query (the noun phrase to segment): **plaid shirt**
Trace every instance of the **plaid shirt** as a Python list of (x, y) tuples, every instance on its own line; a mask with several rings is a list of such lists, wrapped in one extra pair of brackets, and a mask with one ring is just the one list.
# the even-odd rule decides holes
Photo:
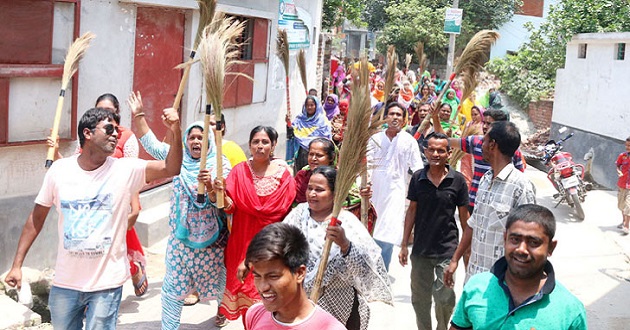
[[(477, 135), (475, 136), (469, 136), (461, 139), (461, 150), (472, 155), (474, 160), (473, 177), (469, 192), (469, 203), (470, 207), (474, 207), (477, 193), (480, 181), (483, 175), (491, 168), (490, 164), (484, 161), (482, 155), (482, 151), (483, 135)], [(517, 149), (512, 159), (512, 164), (523, 173), (525, 168), (522, 159), (521, 151)]]
[(493, 169), (488, 170), (481, 179), (475, 208), (472, 215), (468, 221), (468, 225), (472, 230), (471, 254), (466, 275), (466, 282), (472, 275), (482, 272), (489, 271), (492, 266), (500, 257), (504, 256), (504, 234), (507, 217), (511, 210), (521, 204), (536, 204), (535, 188), (525, 175), (519, 171), (510, 163), (503, 168), (495, 178), (493, 178)]

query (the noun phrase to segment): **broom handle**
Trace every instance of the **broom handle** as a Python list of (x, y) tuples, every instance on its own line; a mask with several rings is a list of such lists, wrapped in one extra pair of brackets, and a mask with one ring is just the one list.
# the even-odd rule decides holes
[[(65, 89), (61, 89), (58, 99), (51, 136), (52, 141), (56, 141), (58, 137), (58, 134), (61, 117), (63, 105), (64, 103)], [(45, 168), (50, 168), (53, 162), (55, 154), (55, 147), (49, 147), (47, 153), (46, 161), (45, 164)]]
[[(331, 247), (333, 243), (331, 239), (327, 238), (324, 247), (318, 268), (318, 269), (311, 293), (310, 298), (316, 304), (321, 294), (321, 288), (323, 280), (324, 275), (326, 270), (329, 256)], [(333, 217), (330, 222), (329, 226), (337, 226), (337, 218)]]
[[(361, 221), (366, 228), (367, 230), (368, 226), (368, 220), (369, 202), (369, 198), (366, 196), (361, 196)], [(367, 182), (368, 180), (367, 175), (367, 171), (364, 171), (361, 175), (361, 189), (363, 189), (367, 187)]]
[[(188, 80), (192, 64), (193, 63), (191, 63), (185, 67), (184, 70), (178, 89), (172, 108), (176, 109), (174, 110), (179, 110), (179, 106), (181, 102), (181, 98), (182, 99), (185, 86)], [(191, 62), (193, 61), (196, 53), (193, 49), (190, 54), (188, 62)]]
[[(206, 107), (206, 113), (204, 117), (204, 125), (203, 132), (202, 147), (200, 159), (200, 165), (199, 169), (201, 170), (206, 168), (206, 165), (209, 141), (208, 139), (210, 118), (210, 115), (207, 110), (211, 108), (208, 104)], [(205, 203), (205, 195), (206, 189), (205, 184), (198, 184), (197, 195), (197, 203)]]
[[(286, 93), (287, 111), (287, 115), (290, 119), (291, 117), (291, 112), (290, 101), (289, 82), (289, 78), (288, 73), (285, 77), (286, 81)], [(308, 94), (308, 91), (307, 92)]]
[[(215, 138), (217, 151), (216, 155), (217, 165), (217, 178), (223, 181), (223, 161), (222, 156), (223, 158), (222, 147), (222, 133), (223, 129), (222, 122), (217, 121), (217, 128), (215, 131)], [(217, 208), (222, 209), (224, 208), (224, 192), (224, 190), (217, 191), (217, 200), (216, 204)]]

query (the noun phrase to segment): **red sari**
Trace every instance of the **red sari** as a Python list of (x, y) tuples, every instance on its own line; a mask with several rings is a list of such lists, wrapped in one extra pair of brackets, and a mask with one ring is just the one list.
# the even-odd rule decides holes
[[(226, 289), (218, 312), (230, 320), (235, 320), (240, 316), (244, 316), (249, 307), (261, 299), (255, 287), (252, 274), (248, 274), (243, 284), (237, 278), (237, 270), (239, 265), (245, 258), (247, 248), (252, 238), (264, 227), (269, 224), (282, 221), (289, 211), (296, 194), (295, 181), (287, 169), (283, 170), (277, 187), (271, 194), (264, 196), (258, 196), (252, 171), (248, 160), (235, 166), (229, 174), (226, 180), (226, 187), (227, 193), (234, 203), (232, 209), (228, 212), (233, 213), (232, 228), (224, 254), (226, 269)], [(266, 179), (270, 177), (261, 178), (257, 179)]]

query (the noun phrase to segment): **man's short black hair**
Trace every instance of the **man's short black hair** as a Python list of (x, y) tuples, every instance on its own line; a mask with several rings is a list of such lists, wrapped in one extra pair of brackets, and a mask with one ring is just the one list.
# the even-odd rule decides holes
[(79, 121), (78, 128), (78, 134), (80, 145), (80, 147), (83, 147), (85, 142), (85, 137), (83, 131), (86, 128), (90, 129), (91, 131), (95, 129), (99, 122), (108, 119), (111, 121), (115, 121), (114, 114), (110, 111), (106, 109), (102, 108), (92, 108), (86, 111)]
[(437, 132), (431, 132), (424, 138), (423, 145), (425, 149), (428, 148), (428, 143), (429, 139), (447, 140), (447, 151), (450, 151), (450, 146), (448, 143), (449, 138), (446, 134)]
[(521, 142), (521, 138), (520, 133), (518, 129), (514, 123), (506, 121), (499, 121), (493, 123), (490, 130), (487, 133), (490, 139), (494, 140), (496, 142), (501, 153), (506, 156), (512, 157), (517, 149), (519, 148)]
[(390, 108), (397, 107), (401, 109), (403, 113), (403, 117), (405, 117), (407, 113), (407, 109), (404, 106), (397, 102), (389, 102), (386, 106), (384, 112), (384, 116), (387, 116)]
[(245, 264), (249, 267), (249, 263), (254, 263), (262, 261), (266, 261), (281, 260), (285, 266), (289, 268), (293, 274), (303, 265), (307, 265), (309, 254), (309, 246), (306, 238), (299, 228), (285, 223), (273, 223), (265, 227), (253, 237), (247, 249), (245, 260)]
[(528, 223), (536, 223), (542, 226), (546, 235), (548, 236), (550, 241), (554, 238), (556, 229), (556, 221), (552, 212), (545, 207), (534, 204), (522, 204), (513, 209), (508, 216), (506, 224), (506, 231), (517, 221), (522, 221)]
[(508, 121), (508, 117), (506, 113), (504, 111), (496, 109), (488, 109), (484, 112), (483, 116), (486, 117), (492, 117), (495, 122), (502, 121)]

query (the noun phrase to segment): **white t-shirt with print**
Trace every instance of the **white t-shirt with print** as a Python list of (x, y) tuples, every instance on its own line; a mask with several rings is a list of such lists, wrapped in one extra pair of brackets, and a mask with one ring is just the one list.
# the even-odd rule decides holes
[(44, 182), (34, 203), (47, 207), (55, 205), (58, 215), (58, 252), (53, 285), (64, 288), (85, 292), (92, 292), (121, 286), (130, 276), (126, 250), (126, 235), (131, 196), (145, 184), (146, 160), (127, 158), (116, 159), (109, 156), (102, 166), (92, 171), (85, 171), (79, 166), (76, 155), (55, 162), (45, 175)]

